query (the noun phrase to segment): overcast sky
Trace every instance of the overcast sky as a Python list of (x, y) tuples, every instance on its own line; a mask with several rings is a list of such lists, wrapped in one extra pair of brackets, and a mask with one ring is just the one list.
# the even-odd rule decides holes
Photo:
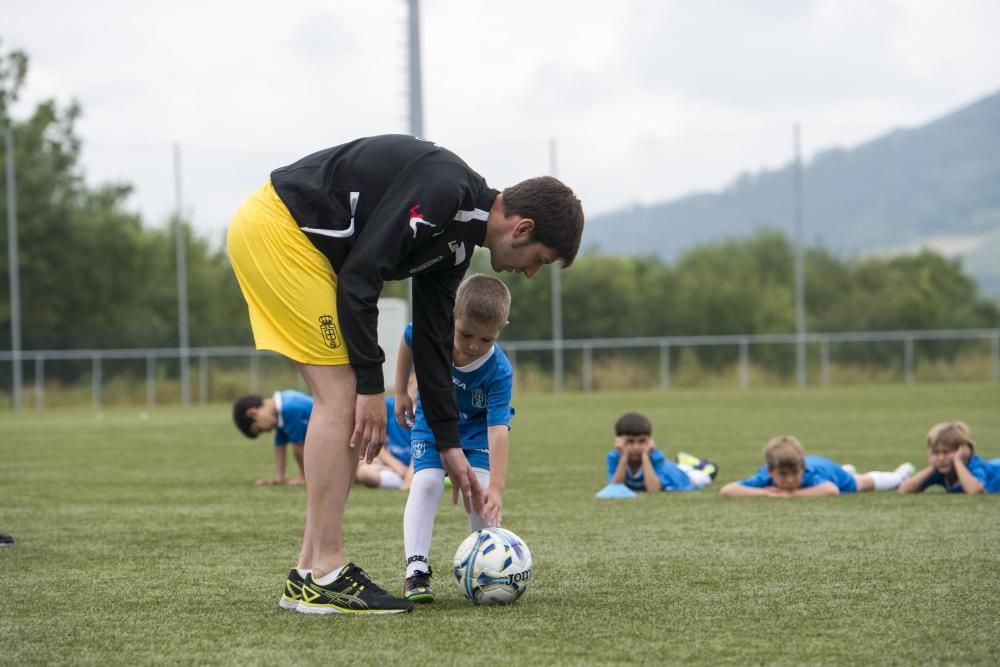
[[(639, 202), (651, 204), (690, 192), (719, 190), (743, 171), (779, 167), (791, 157), (793, 123), (802, 124), (805, 157), (832, 146), (852, 147), (893, 128), (918, 125), (1000, 89), (1000, 2), (993, 0), (628, 0), (613, 2), (537, 0), (421, 0), (425, 136), (455, 151), (497, 188), (549, 171), (549, 140), (557, 140), (557, 174), (578, 192), (590, 216)], [(27, 89), (14, 115), (23, 118), (39, 99), (78, 100), (85, 111), (78, 129), (84, 141), (83, 161), (88, 182), (126, 181), (137, 189), (131, 203), (151, 225), (163, 225), (174, 206), (173, 143), (182, 144), (183, 206), (201, 234), (218, 241), (233, 209), (276, 168), (314, 150), (366, 135), (407, 131), (406, 0), (175, 0), (171, 2), (0, 0), (0, 50), (24, 49), (32, 60)]]

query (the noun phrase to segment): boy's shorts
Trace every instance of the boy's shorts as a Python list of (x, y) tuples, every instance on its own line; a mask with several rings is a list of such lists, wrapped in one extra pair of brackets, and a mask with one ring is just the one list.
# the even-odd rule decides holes
[[(411, 452), (414, 472), (425, 469), (444, 469), (439, 451), (434, 443), (424, 440), (412, 440), (411, 445)], [(471, 467), (486, 470), (490, 470), (488, 449), (462, 449)]]
[(314, 247), (299, 227), (269, 181), (239, 207), (228, 229), (227, 244), (230, 260), (247, 305), (256, 348), (260, 350), (273, 350), (297, 362), (314, 365), (344, 365), (350, 363), (338, 320), (336, 299), (337, 277), (326, 257)]

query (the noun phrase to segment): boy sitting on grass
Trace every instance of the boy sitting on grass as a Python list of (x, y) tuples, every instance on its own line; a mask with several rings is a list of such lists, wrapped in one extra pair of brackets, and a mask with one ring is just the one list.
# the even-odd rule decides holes
[(827, 458), (813, 455), (805, 455), (803, 447), (797, 438), (791, 435), (774, 437), (767, 444), (764, 451), (766, 462), (755, 475), (741, 481), (728, 483), (720, 490), (720, 495), (729, 497), (744, 496), (796, 497), (801, 496), (833, 496), (861, 491), (886, 490), (895, 489), (915, 472), (912, 464), (904, 463), (892, 472), (872, 471), (859, 476), (851, 465), (842, 466)]
[(937, 423), (928, 431), (927, 440), (929, 465), (915, 474), (899, 486), (898, 493), (905, 494), (920, 492), (933, 485), (942, 485), (948, 493), (964, 493), (969, 495), (1000, 492), (1000, 458), (986, 460), (975, 453), (970, 429), (963, 421)]
[(650, 419), (641, 414), (630, 411), (616, 420), (614, 448), (607, 454), (607, 473), (609, 484), (623, 484), (633, 491), (685, 491), (701, 489), (710, 484), (717, 474), (718, 469), (715, 463), (689, 454), (677, 453), (677, 463), (667, 460), (662, 451), (657, 448), (651, 434), (652, 427)]
[[(287, 447), (290, 443), (299, 471), (299, 476), (286, 482), (290, 485), (304, 485), (304, 443), (313, 407), (313, 400), (309, 395), (293, 390), (282, 390), (266, 398), (254, 394), (243, 396), (234, 403), (233, 416), (237, 429), (249, 438), (255, 438), (260, 434), (274, 430), (275, 472), (272, 478), (257, 479), (256, 485), (276, 485), (285, 484)], [(409, 467), (409, 429), (391, 425), (387, 430), (387, 445), (380, 451), (378, 457), (369, 464), (362, 459), (358, 464), (355, 481), (371, 488), (407, 488), (411, 473)], [(386, 397), (387, 414), (391, 416), (394, 411), (394, 398)]]

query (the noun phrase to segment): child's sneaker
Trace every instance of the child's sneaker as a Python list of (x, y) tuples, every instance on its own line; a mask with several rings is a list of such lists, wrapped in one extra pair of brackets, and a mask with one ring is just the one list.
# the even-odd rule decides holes
[(432, 573), (429, 567), (427, 572), (417, 571), (412, 575), (404, 579), (403, 594), (406, 599), (416, 603), (426, 603), (434, 601), (434, 594), (431, 587), (431, 581)]
[(916, 471), (915, 467), (911, 462), (907, 462), (900, 465), (894, 472), (902, 476), (903, 480), (909, 479)]
[(279, 606), (283, 609), (293, 610), (297, 608), (302, 598), (302, 588), (304, 580), (296, 568), (290, 570), (286, 580), (284, 593), (279, 601)]
[(680, 465), (687, 465), (694, 469), (702, 471), (709, 475), (713, 481), (718, 473), (718, 465), (714, 462), (707, 459), (703, 459), (691, 454), (683, 452), (679, 452), (676, 456), (676, 462)]
[(15, 542), (14, 538), (10, 535), (5, 533), (0, 533), (0, 548), (13, 546)]
[(858, 476), (858, 472), (856, 468), (853, 464), (845, 464), (841, 465), (842, 470), (843, 470), (856, 477)]
[(316, 614), (322, 615), (340, 613), (390, 614), (409, 612), (414, 608), (413, 602), (391, 595), (372, 581), (362, 569), (352, 563), (348, 563), (334, 581), (326, 585), (321, 585), (315, 582), (310, 573), (305, 579), (302, 589), (302, 598), (295, 610), (301, 613)]

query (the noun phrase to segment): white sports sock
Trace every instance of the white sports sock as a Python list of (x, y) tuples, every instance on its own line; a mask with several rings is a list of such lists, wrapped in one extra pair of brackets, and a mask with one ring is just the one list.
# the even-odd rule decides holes
[(296, 568), (296, 569), (298, 573), (303, 579), (311, 573), (311, 569), (306, 569)]
[[(479, 515), (474, 512), (468, 514), (470, 533), (476, 532), (487, 527), (485, 520)], [(481, 487), (484, 491), (488, 487), (490, 478), (490, 471), (479, 468), (472, 468)]]
[(339, 575), (343, 569), (343, 567), (334, 570), (324, 576), (314, 580), (317, 584), (325, 586), (333, 582)]
[(709, 474), (685, 464), (680, 464), (678, 467), (685, 472), (689, 479), (696, 489), (701, 489), (711, 484), (712, 480)]
[(905, 479), (903, 475), (897, 472), (887, 472), (874, 471), (868, 472), (863, 475), (869, 477), (874, 481), (874, 487), (876, 491), (892, 490), (897, 488)]
[[(421, 556), (428, 558), (431, 545), (433, 529), (443, 489), (444, 469), (430, 468), (415, 472), (411, 484), (404, 512), (404, 545), (406, 557)], [(426, 571), (427, 563), (415, 560), (407, 565), (406, 577), (408, 577), (418, 571)]]
[(402, 477), (397, 473), (391, 470), (386, 469), (380, 471), (380, 480), (379, 487), (382, 488), (397, 489), (401, 487), (402, 483)]

